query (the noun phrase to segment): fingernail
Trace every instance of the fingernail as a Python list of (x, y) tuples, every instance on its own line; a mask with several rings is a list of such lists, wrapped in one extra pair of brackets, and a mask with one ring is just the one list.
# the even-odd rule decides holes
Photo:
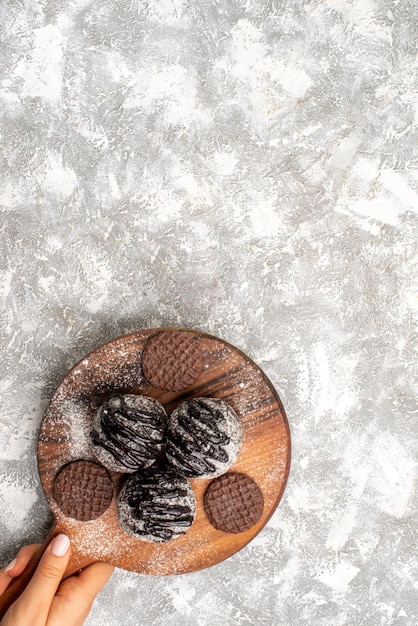
[(6, 567), (4, 571), (7, 572), (8, 572), (13, 569), (17, 562), (17, 558), (14, 558)]
[(53, 539), (51, 546), (51, 552), (54, 556), (61, 557), (66, 555), (70, 545), (70, 540), (65, 534), (61, 534)]

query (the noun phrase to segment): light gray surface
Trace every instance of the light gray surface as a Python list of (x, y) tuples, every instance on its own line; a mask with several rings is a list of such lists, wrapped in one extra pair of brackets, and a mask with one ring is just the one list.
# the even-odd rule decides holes
[(102, 342), (134, 329), (164, 325), (195, 327), (216, 334), (243, 349), (260, 364), (275, 385), (287, 409), (293, 437), (293, 464), (286, 494), (273, 519), (253, 543), (228, 561), (200, 573), (160, 580), (117, 571), (87, 619), (88, 626), (377, 625), (411, 626), (417, 623), (416, 524), (413, 505), (416, 464), (416, 286), (417, 200), (417, 3), (407, 0), (315, 0), (302, 2), (174, 0), (95, 0), (8, 2), (0, 1), (1, 224), (0, 537), (2, 563), (12, 558), (22, 542), (42, 539), (50, 521), (35, 468), (35, 441), (43, 410), (57, 383), (80, 357)]

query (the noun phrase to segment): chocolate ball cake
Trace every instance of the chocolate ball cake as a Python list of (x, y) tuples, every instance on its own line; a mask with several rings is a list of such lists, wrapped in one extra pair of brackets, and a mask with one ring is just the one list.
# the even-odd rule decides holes
[(99, 409), (94, 419), (91, 434), (95, 456), (107, 469), (116, 472), (131, 473), (150, 466), (161, 456), (164, 447), (167, 419), (167, 415), (162, 405), (155, 399), (139, 395), (126, 394), (111, 396)]
[(196, 509), (196, 503), (193, 490), (188, 480), (168, 467), (154, 466), (142, 472), (136, 473), (129, 477), (121, 489), (118, 500), (118, 517), (121, 528), (127, 533), (143, 541), (158, 543), (164, 543), (185, 533), (194, 520)]
[(212, 398), (196, 398), (180, 404), (169, 417), (167, 434), (166, 455), (169, 462), (179, 473), (185, 476), (200, 478), (215, 477), (224, 473), (234, 464), (238, 456), (241, 445), (242, 435), (242, 428), (239, 419), (231, 407), (224, 400)]

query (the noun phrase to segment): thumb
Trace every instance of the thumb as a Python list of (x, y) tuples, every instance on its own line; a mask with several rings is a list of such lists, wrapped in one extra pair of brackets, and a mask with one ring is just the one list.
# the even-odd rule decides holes
[(60, 534), (53, 539), (46, 549), (32, 578), (28, 585), (15, 604), (18, 613), (21, 607), (26, 614), (31, 616), (34, 624), (45, 624), (55, 594), (65, 572), (70, 556), (70, 540), (65, 534)]
[(31, 560), (36, 554), (42, 544), (33, 544), (22, 547), (15, 558), (13, 560), (7, 567), (0, 571), (0, 596), (3, 594), (13, 579), (21, 574), (26, 568)]

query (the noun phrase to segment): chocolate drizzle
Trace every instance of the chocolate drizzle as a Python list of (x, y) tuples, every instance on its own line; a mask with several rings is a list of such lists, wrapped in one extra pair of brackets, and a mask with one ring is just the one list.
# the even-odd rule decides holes
[[(114, 460), (126, 470), (134, 471), (148, 465), (160, 456), (165, 441), (166, 421), (166, 414), (164, 408), (154, 399), (141, 396), (124, 395), (115, 395), (102, 405), (91, 433), (92, 440), (95, 446), (108, 452)], [(101, 452), (96, 450), (99, 457)]]
[(166, 468), (151, 468), (140, 474), (135, 474), (125, 483), (119, 498), (119, 515), (121, 526), (129, 533), (149, 541), (166, 542), (181, 534), (184, 534), (193, 522), (195, 511), (195, 502), (192, 488), (187, 479), (180, 476), (172, 470)]
[(227, 427), (233, 422), (236, 438), (241, 439), (241, 429), (238, 420), (230, 407), (224, 402), (219, 400), (202, 398), (198, 398), (182, 403), (172, 415), (169, 424), (166, 452), (169, 461), (183, 474), (191, 477), (196, 476), (210, 475), (217, 471), (220, 465), (228, 465), (230, 460), (229, 448), (231, 443), (233, 448), (237, 447), (236, 442), (231, 442), (231, 428)]

